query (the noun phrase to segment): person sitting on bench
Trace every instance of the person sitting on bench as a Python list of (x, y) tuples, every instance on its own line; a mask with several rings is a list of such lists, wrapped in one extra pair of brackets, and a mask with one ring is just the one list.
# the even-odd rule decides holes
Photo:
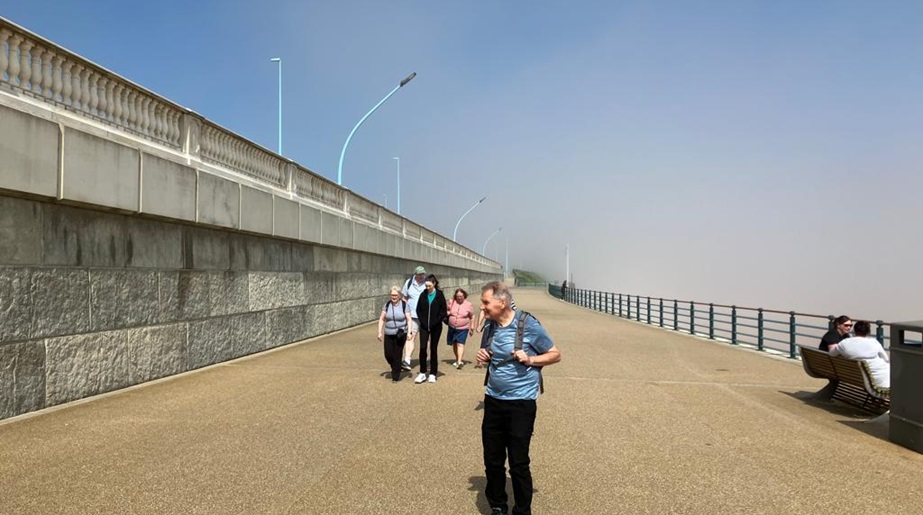
[(843, 340), (836, 344), (830, 346), (829, 352), (831, 356), (841, 356), (851, 359), (856, 359), (864, 361), (868, 364), (869, 371), (876, 386), (883, 388), (890, 388), (890, 371), (889, 356), (879, 341), (875, 337), (870, 336), (871, 328), (869, 322), (863, 321), (857, 321), (854, 325), (855, 336)]

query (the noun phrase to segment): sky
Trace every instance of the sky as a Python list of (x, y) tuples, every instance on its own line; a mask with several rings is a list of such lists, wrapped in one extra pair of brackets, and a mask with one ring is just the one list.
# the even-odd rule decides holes
[(283, 155), (336, 182), (339, 155), (348, 134), (360, 118), (412, 71), (418, 75), (370, 116), (351, 140), (343, 166), (343, 186), (396, 211), (396, 155), (401, 165), (401, 214), (449, 238), (460, 216), (483, 195), (489, 197), (459, 225), (458, 242), (479, 252), (492, 233), (485, 255), (513, 267), (537, 271), (559, 283), (569, 269), (576, 286), (614, 292), (890, 321), (923, 319), (921, 256), (923, 169), (923, 1), (629, 1), (423, 0), (235, 1), (20, 1), (0, 0), (0, 15), (269, 149), (278, 149), (278, 67), (269, 58), (282, 57)]

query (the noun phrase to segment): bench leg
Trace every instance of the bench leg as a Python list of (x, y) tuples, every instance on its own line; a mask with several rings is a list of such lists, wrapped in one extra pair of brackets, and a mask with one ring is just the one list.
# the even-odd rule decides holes
[(832, 399), (834, 395), (839, 384), (839, 381), (835, 380), (829, 380), (829, 384), (811, 396), (816, 399), (824, 400), (828, 400)]

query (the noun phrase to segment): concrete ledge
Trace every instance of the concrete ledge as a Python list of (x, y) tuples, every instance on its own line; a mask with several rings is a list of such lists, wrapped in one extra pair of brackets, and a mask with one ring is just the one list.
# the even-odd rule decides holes
[(63, 190), (63, 198), (79, 202), (137, 212), (140, 208), (139, 204), (140, 180), (140, 152), (136, 149), (131, 148), (72, 129), (65, 129), (63, 151), (64, 173)]
[(235, 229), (240, 227), (241, 189), (240, 184), (204, 172), (198, 171), (197, 200), (197, 222)]
[(196, 211), (196, 182), (197, 178), (195, 169), (148, 154), (142, 154), (142, 201), (141, 212), (186, 221), (195, 221)]
[(58, 196), (58, 178), (60, 129), (58, 125), (5, 106), (0, 105), (0, 144), (0, 188), (12, 190), (54, 198)]

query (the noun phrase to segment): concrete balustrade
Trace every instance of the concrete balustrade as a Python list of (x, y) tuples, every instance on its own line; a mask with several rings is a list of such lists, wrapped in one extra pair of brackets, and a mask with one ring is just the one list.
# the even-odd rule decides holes
[(378, 316), (390, 286), (403, 283), (418, 263), (437, 274), (446, 290), (459, 286), (473, 290), (500, 275), (500, 265), (317, 175), (308, 170), (7, 21), (0, 21), (0, 419), (174, 374), (370, 321)]

